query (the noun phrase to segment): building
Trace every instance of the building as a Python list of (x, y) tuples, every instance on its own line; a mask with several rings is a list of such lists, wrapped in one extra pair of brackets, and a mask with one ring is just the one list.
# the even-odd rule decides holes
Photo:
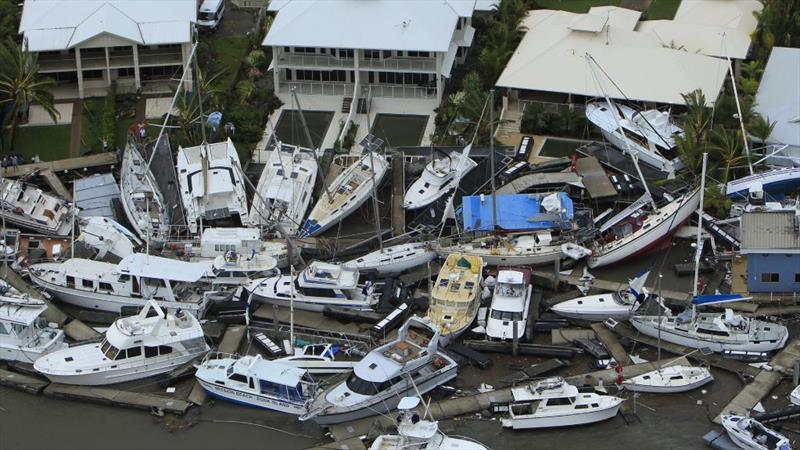
[[(475, 0), (427, 0), (407, 1), (385, 0), (273, 0), (268, 9), (278, 14), (262, 44), (272, 51), (272, 70), (276, 95), (290, 108), (293, 103), (292, 88), (298, 95), (303, 110), (325, 110), (336, 112), (331, 122), (339, 126), (329, 127), (322, 147), (329, 147), (339, 137), (344, 135), (351, 121), (359, 124), (359, 139), (369, 131), (369, 125), (378, 113), (428, 115), (427, 128), (433, 128), (433, 110), (442, 99), (445, 84), (455, 65), (463, 62), (474, 37), (471, 21), (476, 5)], [(492, 1), (480, 1), (480, 8), (491, 8)], [(367, 109), (372, 120), (365, 120)]]
[(19, 28), (28, 51), (38, 55), (39, 73), (55, 78), (57, 85), (54, 94), (57, 99), (81, 98), (105, 95), (112, 83), (116, 83), (118, 92), (130, 92), (169, 93), (169, 79), (179, 77), (190, 53), (197, 6), (196, 0), (159, 0), (157, 4), (131, 0), (25, 0)]
[(735, 258), (733, 266), (733, 291), (738, 292), (780, 294), (790, 294), (800, 292), (800, 214), (793, 211), (785, 212), (756, 212), (744, 213), (741, 218), (741, 246), (739, 254)]
[(773, 47), (771, 54), (760, 82), (756, 98), (755, 110), (775, 125), (766, 143), (768, 152), (772, 153), (779, 149), (783, 149), (768, 160), (769, 162), (782, 165), (800, 165), (800, 80), (800, 49), (792, 48)]

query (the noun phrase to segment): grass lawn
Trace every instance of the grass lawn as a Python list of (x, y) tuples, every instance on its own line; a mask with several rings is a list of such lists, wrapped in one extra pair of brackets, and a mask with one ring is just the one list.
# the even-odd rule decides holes
[(645, 12), (642, 17), (643, 20), (671, 20), (673, 19), (682, 0), (652, 0), (651, 4)]
[(83, 155), (102, 150), (102, 145), (100, 139), (103, 109), (105, 97), (88, 98), (83, 100), (83, 110), (81, 126), (81, 135), (80, 154)]
[(233, 90), (240, 68), (247, 53), (249, 45), (248, 38), (244, 36), (223, 36), (215, 34), (208, 37), (208, 43), (212, 50), (214, 55), (214, 66), (213, 73), (208, 75), (210, 76), (222, 70), (223, 72), (217, 80), (214, 86), (221, 92), (226, 93)]
[(69, 158), (69, 154), (71, 125), (56, 125), (25, 127), (19, 127), (16, 145), (16, 153), (23, 155), (29, 161), (33, 156), (38, 154), (42, 161), (50, 161)]
[(534, 3), (543, 9), (547, 9), (562, 10), (575, 13), (587, 13), (591, 7), (600, 6), (618, 6), (621, 0), (534, 0)]

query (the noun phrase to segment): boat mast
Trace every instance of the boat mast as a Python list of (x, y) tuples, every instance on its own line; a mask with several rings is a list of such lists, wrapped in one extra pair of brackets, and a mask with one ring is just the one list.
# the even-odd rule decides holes
[(489, 95), (489, 102), (488, 106), (489, 112), (489, 123), (490, 131), (489, 135), (490, 153), (491, 186), (492, 196), (492, 232), (497, 231), (497, 207), (495, 171), (496, 171), (495, 165), (494, 142), (494, 97), (495, 91), (491, 88)]
[[(293, 97), (293, 101), (295, 102), (307, 142), (308, 148), (311, 150), (319, 171), (321, 171), (322, 165), (317, 153), (317, 149), (314, 145), (304, 117), (303, 111), (296, 93), (296, 88), (292, 86), (291, 92)], [(325, 180), (325, 174), (320, 174), (319, 179), (323, 186), (326, 195), (329, 201), (331, 200), (331, 194), (329, 189)]]
[[(698, 295), (699, 269), (701, 254), (701, 250), (703, 214), (703, 208), (706, 170), (707, 160), (707, 153), (703, 153), (700, 195), (700, 200), (698, 210), (698, 222), (696, 240), (696, 245), (695, 264), (693, 282), (693, 299)], [(692, 303), (692, 323), (694, 323), (696, 318), (696, 306), (694, 300)]]
[[(731, 79), (731, 83), (734, 95), (743, 142), (745, 152), (747, 159), (749, 171), (751, 175), (754, 173), (750, 155), (750, 151), (747, 139), (747, 135), (744, 122), (740, 103), (736, 83), (732, 62), (726, 50), (725, 53), (728, 71)], [(723, 33), (723, 47), (725, 47), (725, 33)]]
[(379, 245), (380, 252), (382, 253), (384, 249), (383, 240), (381, 231), (379, 211), (378, 208), (379, 205), (377, 193), (377, 186), (375, 180), (375, 176), (374, 153), (373, 149), (377, 150), (380, 145), (380, 141), (376, 145), (372, 135), (369, 131), (371, 127), (369, 115), (369, 106), (371, 102), (371, 87), (370, 85), (367, 96), (367, 111), (366, 116), (367, 122), (368, 134), (362, 142), (362, 145), (369, 154), (370, 162), (370, 170), (372, 187), (373, 207), (375, 225), (376, 229), (376, 233)]

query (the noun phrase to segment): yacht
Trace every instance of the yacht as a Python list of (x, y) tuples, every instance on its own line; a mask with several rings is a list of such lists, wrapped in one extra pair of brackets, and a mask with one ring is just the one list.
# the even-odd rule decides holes
[(274, 225), (279, 222), (288, 234), (295, 235), (302, 224), (309, 207), (314, 188), (318, 168), (312, 150), (297, 146), (293, 146), (279, 143), (272, 151), (264, 168), (257, 186), (257, 194), (253, 197), (250, 215), (254, 226)]
[(144, 244), (132, 233), (114, 220), (105, 217), (95, 216), (94, 217), (79, 218), (80, 235), (77, 240), (96, 250), (98, 259), (102, 259), (110, 254), (120, 260), (136, 252), (137, 248)]
[(785, 167), (752, 174), (733, 180), (727, 183), (724, 190), (725, 194), (728, 198), (741, 198), (746, 199), (751, 191), (755, 189), (772, 194), (782, 194), (775, 197), (781, 198), (783, 193), (790, 192), (800, 186), (800, 167)]
[[(531, 272), (529, 268), (500, 268), (489, 311), (486, 324), (486, 337), (493, 340), (512, 340), (515, 336), (519, 339), (524, 338), (532, 293), (532, 286), (530, 282)], [(515, 335), (513, 326), (517, 328)]]
[(629, 280), (629, 287), (616, 292), (585, 296), (565, 301), (557, 304), (550, 308), (554, 313), (567, 318), (590, 321), (604, 321), (610, 318), (616, 320), (626, 320), (640, 307), (642, 302), (650, 292), (643, 286), (649, 274), (649, 269), (647, 271), (637, 274), (635, 278)]
[(443, 347), (453, 341), (469, 327), (476, 318), (480, 304), (483, 260), (479, 257), (454, 253), (447, 257), (440, 271), (436, 282), (431, 291), (431, 298), (427, 316), (431, 321), (441, 332), (440, 342)]
[(66, 236), (70, 234), (73, 223), (73, 212), (74, 208), (69, 202), (49, 194), (45, 193), (34, 185), (26, 183), (22, 180), (0, 179), (0, 216), (4, 217), (7, 223), (49, 236)]
[[(285, 240), (262, 240), (260, 230), (254, 227), (246, 228), (215, 228), (205, 228), (202, 233), (200, 241), (200, 249), (190, 247), (183, 252), (211, 260), (230, 251), (245, 255), (263, 255), (272, 257), (276, 259), (278, 268), (285, 268), (289, 266), (289, 252)], [(299, 247), (293, 247), (294, 258), (299, 257), (300, 251)]]
[(12, 293), (7, 287), (3, 286), (0, 296), (0, 360), (30, 364), (45, 354), (68, 347), (64, 342), (64, 332), (47, 322), (42, 316), (47, 309), (47, 305), (44, 301), (24, 295)]
[(502, 419), (502, 426), (517, 429), (530, 429), (559, 427), (581, 425), (598, 422), (615, 417), (624, 399), (613, 396), (579, 392), (578, 388), (565, 382), (561, 377), (547, 379), (521, 387), (512, 388), (513, 401), (509, 406), (509, 417)]
[(213, 259), (210, 270), (210, 276), (208, 280), (212, 285), (225, 286), (243, 286), (248, 284), (251, 280), (259, 278), (275, 276), (280, 274), (276, 259), (270, 256), (259, 254), (244, 255), (233, 251), (229, 251), (224, 255), (220, 255)]
[(126, 216), (134, 232), (144, 241), (150, 241), (151, 245), (158, 246), (168, 241), (170, 222), (168, 210), (165, 200), (153, 175), (148, 166), (148, 162), (142, 156), (134, 144), (129, 144), (124, 152), (120, 173), (120, 181), (121, 203)]
[(324, 191), (297, 235), (301, 237), (316, 236), (338, 223), (363, 205), (373, 192), (373, 178), (376, 187), (380, 184), (388, 168), (388, 162), (385, 157), (375, 152), (366, 152), (362, 157), (336, 177), (329, 189), (329, 195)]
[(382, 435), (378, 436), (368, 450), (487, 450), (487, 448), (479, 443), (471, 440), (453, 438), (446, 435), (439, 430), (437, 421), (420, 420), (419, 416), (413, 411), (422, 401), (417, 397), (404, 397), (397, 406), (401, 414), (397, 419), (397, 435)]
[(469, 144), (461, 154), (455, 150), (440, 157), (434, 157), (432, 161), (426, 165), (420, 177), (414, 181), (405, 193), (403, 208), (410, 210), (419, 209), (427, 206), (457, 187), (461, 178), (477, 166), (476, 162), (469, 157), (472, 144)]
[(792, 450), (789, 439), (775, 431), (766, 427), (754, 419), (742, 416), (734, 415), (723, 415), (721, 418), (722, 425), (733, 442), (742, 449), (751, 450)]
[(381, 250), (377, 250), (358, 258), (356, 258), (344, 263), (345, 266), (355, 268), (362, 272), (374, 272), (382, 274), (391, 273), (400, 273), (425, 264), (433, 260), (437, 257), (437, 253), (432, 249), (432, 242), (419, 242), (413, 243), (401, 244), (387, 247)]
[(192, 234), (198, 234), (201, 226), (215, 226), (219, 224), (230, 226), (250, 226), (250, 219), (243, 175), (237, 151), (229, 137), (227, 141), (185, 148), (180, 147), (177, 156), (177, 168), (181, 197), (186, 213), (187, 224)]
[(304, 370), (313, 375), (327, 375), (341, 373), (351, 371), (358, 361), (348, 358), (350, 354), (349, 349), (343, 352), (338, 345), (326, 343), (322, 344), (309, 344), (299, 348), (295, 346), (294, 354), (287, 356), (275, 359), (276, 362), (293, 367)]
[(151, 298), (161, 307), (171, 310), (182, 309), (198, 316), (203, 315), (211, 299), (212, 292), (207, 292), (196, 284), (208, 274), (209, 264), (184, 262), (140, 253), (135, 253), (125, 258), (118, 264), (114, 264), (79, 258), (74, 258), (58, 263), (43, 263), (31, 265), (29, 269), (30, 278), (34, 283), (53, 294), (63, 302), (84, 308), (119, 313), (126, 307), (140, 308), (148, 305)]
[(438, 247), (437, 252), (443, 257), (453, 253), (458, 253), (482, 258), (487, 266), (513, 265), (517, 266), (549, 264), (573, 255), (566, 252), (564, 246), (566, 242), (554, 236), (550, 231), (545, 230), (531, 233), (504, 236), (498, 235), (492, 235), (481, 237), (470, 242), (451, 246)]
[(315, 261), (296, 276), (284, 275), (253, 280), (246, 286), (246, 290), (252, 294), (254, 300), (276, 305), (289, 307), (292, 302), (294, 308), (309, 311), (322, 312), (326, 306), (342, 307), (357, 310), (371, 310), (378, 300), (378, 296), (372, 283), (358, 284), (359, 274), (358, 270), (339, 265)]
[(636, 153), (640, 161), (648, 165), (668, 174), (670, 178), (674, 177), (675, 172), (685, 167), (677, 156), (675, 136), (683, 136), (683, 130), (671, 122), (669, 113), (656, 110), (649, 110), (639, 111), (629, 107), (612, 102), (603, 101), (589, 103), (586, 107), (586, 118), (600, 129), (606, 140), (625, 153)]
[(141, 379), (168, 372), (204, 355), (209, 349), (200, 323), (194, 316), (183, 311), (173, 314), (165, 312), (155, 301), (149, 301), (137, 315), (117, 319), (108, 329), (102, 342), (79, 345), (48, 354), (35, 361), (34, 368), (53, 382), (80, 385), (105, 385)]
[(317, 394), (309, 405), (307, 413), (300, 417), (301, 421), (312, 419), (320, 425), (328, 425), (348, 422), (379, 414), (384, 414), (396, 408), (403, 397), (422, 395), (456, 377), (458, 366), (453, 359), (438, 349), (440, 333), (436, 326), (428, 320), (412, 317), (399, 330), (396, 339), (372, 350), (357, 364), (346, 380), (340, 381)]
[(306, 413), (306, 406), (315, 392), (315, 385), (309, 381), (305, 371), (278, 362), (265, 360), (260, 355), (243, 357), (219, 353), (209, 353), (199, 365), (195, 375), (201, 386), (213, 397), (229, 402), (296, 415), (300, 415)]
[(714, 381), (713, 377), (707, 368), (677, 365), (679, 366), (668, 366), (627, 379), (622, 382), (622, 387), (627, 390), (636, 392), (659, 393), (680, 393), (692, 390)]

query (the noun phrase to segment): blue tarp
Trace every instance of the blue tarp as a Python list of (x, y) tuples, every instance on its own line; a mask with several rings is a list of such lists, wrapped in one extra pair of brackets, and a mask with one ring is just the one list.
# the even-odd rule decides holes
[[(497, 225), (499, 229), (511, 231), (545, 229), (561, 227), (573, 218), (574, 210), (572, 200), (564, 193), (558, 193), (562, 211), (551, 214), (544, 211), (541, 207), (539, 199), (527, 194), (509, 194), (497, 195)], [(481, 196), (464, 196), (462, 207), (463, 221), (465, 231), (493, 231), (492, 223), (493, 219), (493, 196), (485, 195), (482, 202)]]
[(750, 299), (744, 297), (740, 294), (714, 294), (712, 295), (698, 295), (693, 298), (692, 303), (696, 305), (712, 304), (729, 302), (745, 300)]

